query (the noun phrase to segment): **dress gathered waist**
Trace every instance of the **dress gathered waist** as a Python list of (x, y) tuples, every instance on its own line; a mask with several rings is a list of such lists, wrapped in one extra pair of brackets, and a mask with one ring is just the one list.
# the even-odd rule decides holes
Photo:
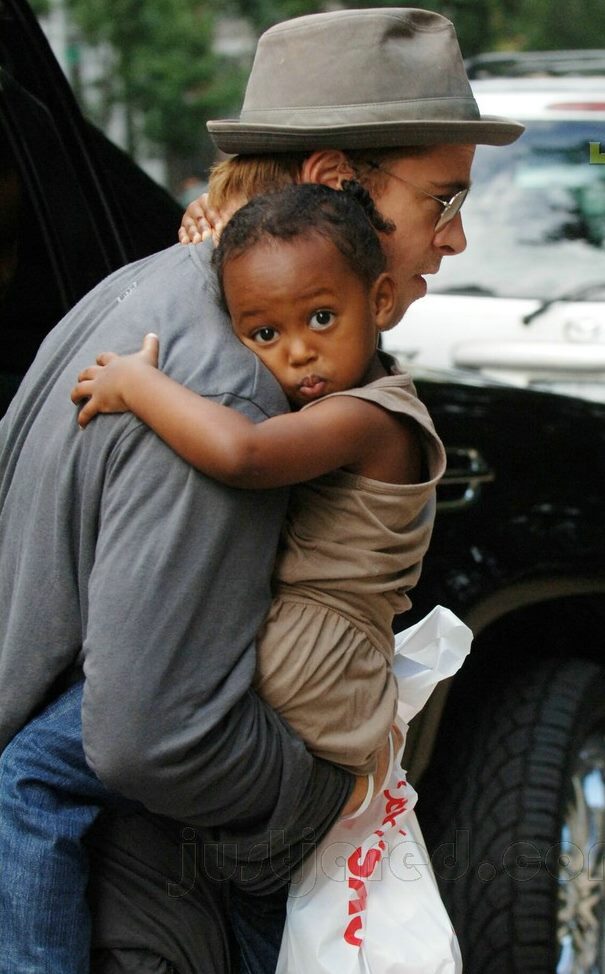
[(278, 602), (313, 606), (327, 615), (331, 613), (344, 619), (362, 634), (367, 640), (385, 659), (389, 665), (392, 663), (394, 650), (394, 639), (391, 626), (393, 613), (386, 601), (384, 603), (384, 618), (380, 626), (375, 617), (370, 618), (354, 609), (346, 600), (333, 597), (330, 593), (322, 592), (310, 586), (282, 584), (275, 588), (273, 598)]

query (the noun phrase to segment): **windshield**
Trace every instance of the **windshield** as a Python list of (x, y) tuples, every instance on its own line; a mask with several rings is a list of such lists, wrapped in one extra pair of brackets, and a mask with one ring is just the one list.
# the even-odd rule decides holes
[(605, 121), (583, 121), (529, 122), (527, 131), (518, 142), (506, 147), (478, 146), (474, 167), (472, 188), (463, 210), (464, 227), (468, 241), (467, 251), (453, 260), (444, 260), (438, 277), (431, 286), (431, 293), (462, 293), (546, 299), (560, 293), (605, 280), (605, 164), (590, 163), (588, 143), (597, 142), (605, 152)]

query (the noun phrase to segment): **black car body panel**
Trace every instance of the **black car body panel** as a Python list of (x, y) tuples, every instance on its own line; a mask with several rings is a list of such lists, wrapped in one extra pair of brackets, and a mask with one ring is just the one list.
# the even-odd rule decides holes
[[(572, 589), (583, 579), (596, 587), (605, 588), (605, 518), (603, 514), (603, 485), (605, 481), (605, 405), (572, 398), (496, 385), (418, 382), (418, 388), (450, 453), (476, 451), (489, 475), (470, 501), (439, 511), (429, 553), (426, 558), (422, 578), (414, 600), (417, 611), (426, 612), (437, 598), (463, 617), (478, 616), (478, 608), (508, 586), (537, 588), (538, 580), (559, 581), (558, 592), (565, 579), (573, 579)], [(448, 486), (448, 474), (438, 492), (442, 501), (451, 502), (452, 491), (462, 494), (461, 485)]]

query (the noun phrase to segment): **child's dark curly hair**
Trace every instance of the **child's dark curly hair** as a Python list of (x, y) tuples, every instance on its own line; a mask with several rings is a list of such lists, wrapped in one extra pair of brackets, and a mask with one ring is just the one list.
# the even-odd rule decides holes
[(235, 213), (224, 229), (213, 257), (222, 299), (224, 303), (223, 272), (228, 261), (243, 254), (253, 245), (264, 239), (290, 241), (298, 237), (321, 236), (331, 241), (343, 256), (353, 272), (369, 287), (385, 268), (385, 258), (376, 230), (391, 233), (395, 226), (381, 216), (368, 192), (357, 182), (352, 180), (343, 182), (342, 192), (317, 184), (294, 184), (274, 193), (255, 197)]

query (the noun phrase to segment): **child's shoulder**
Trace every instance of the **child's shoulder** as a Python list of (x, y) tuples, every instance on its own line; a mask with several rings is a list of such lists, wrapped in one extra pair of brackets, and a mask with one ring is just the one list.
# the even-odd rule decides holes
[(349, 395), (381, 406), (390, 412), (409, 415), (420, 420), (423, 425), (430, 419), (427, 409), (418, 397), (412, 378), (409, 373), (400, 372), (385, 375), (372, 379), (364, 385), (333, 395)]

